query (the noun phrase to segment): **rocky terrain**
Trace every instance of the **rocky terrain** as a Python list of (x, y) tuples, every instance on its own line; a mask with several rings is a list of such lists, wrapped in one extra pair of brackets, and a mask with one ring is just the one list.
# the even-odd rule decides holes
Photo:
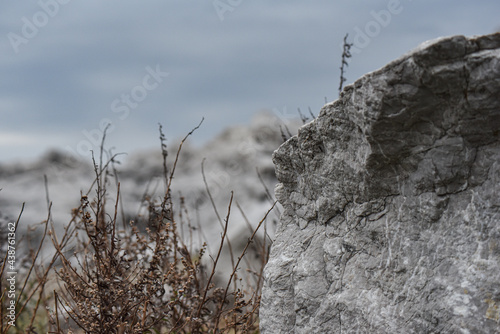
[[(249, 232), (246, 218), (254, 228), (274, 202), (273, 190), (276, 182), (271, 154), (283, 141), (280, 126), (296, 132), (299, 122), (296, 114), (263, 112), (255, 115), (250, 125), (229, 128), (209, 142), (201, 146), (193, 146), (188, 139), (184, 144), (177, 164), (172, 187), (180, 214), (180, 197), (184, 196), (186, 209), (193, 226), (200, 226), (197, 231), (203, 233), (192, 237), (195, 248), (206, 240), (212, 253), (216, 251), (220, 240), (221, 228), (205, 187), (201, 167), (203, 161), (205, 178), (220, 216), (225, 217), (231, 193), (235, 191), (228, 235), (235, 245), (245, 245)], [(5, 221), (15, 221), (24, 202), (25, 207), (21, 217), (19, 230), (22, 234), (30, 226), (36, 226), (47, 218), (48, 208), (46, 189), (47, 185), (49, 199), (52, 203), (51, 214), (55, 226), (61, 228), (71, 220), (71, 210), (79, 205), (81, 195), (89, 191), (95, 176), (91, 158), (69, 156), (63, 152), (50, 152), (34, 161), (17, 163), (5, 163), (0, 166), (0, 218)], [(111, 204), (116, 196), (116, 176), (120, 184), (121, 209), (126, 221), (136, 220), (148, 211), (145, 195), (153, 199), (163, 198), (165, 186), (163, 179), (163, 160), (159, 143), (151, 143), (152, 149), (117, 156), (116, 174), (109, 176), (108, 195)], [(171, 170), (180, 141), (166, 138), (168, 154), (168, 165)], [(279, 216), (278, 208), (268, 218), (268, 233), (272, 234)], [(89, 198), (95, 195), (95, 189), (89, 192)], [(242, 208), (241, 213), (236, 204)]]

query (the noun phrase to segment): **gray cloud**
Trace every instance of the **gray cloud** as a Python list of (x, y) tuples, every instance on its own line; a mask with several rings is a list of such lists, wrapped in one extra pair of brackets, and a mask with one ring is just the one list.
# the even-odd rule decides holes
[[(38, 30), (36, 36), (19, 45), (19, 52), (15, 53), (7, 35), (12, 32), (21, 36), (25, 18), (31, 21), (42, 8), (38, 3), (10, 2), (0, 6), (0, 72), (0, 132), (11, 134), (9, 138), (27, 138), (16, 147), (16, 140), (0, 140), (0, 160), (37, 155), (53, 145), (63, 150), (68, 145), (74, 148), (83, 140), (87, 140), (83, 132), (98, 129), (103, 118), (112, 121), (114, 128), (109, 142), (124, 151), (155, 145), (157, 122), (163, 123), (170, 139), (184, 135), (205, 115), (206, 123), (193, 139), (200, 141), (208, 139), (228, 125), (246, 122), (259, 110), (286, 107), (293, 110), (310, 106), (316, 114), (324, 102), (324, 96), (333, 101), (337, 93), (340, 58), (340, 44), (345, 33), (349, 33), (352, 41), (360, 31), (364, 31), (380, 12), (388, 9), (389, 1), (358, 2), (304, 1), (243, 1), (231, 11), (224, 12), (222, 22), (211, 1), (188, 2), (178, 0), (141, 2), (129, 1), (71, 1), (59, 7), (57, 14)], [(499, 25), (497, 15), (500, 4), (490, 1), (442, 1), (438, 2), (401, 0), (399, 6), (402, 10), (391, 18), (386, 26), (380, 23), (380, 31), (353, 58), (346, 72), (349, 83), (367, 72), (376, 69), (426, 40), (444, 35), (492, 33)], [(142, 84), (148, 68), (158, 66), (169, 75), (123, 119), (111, 109), (113, 102)], [(28, 140), (34, 133), (45, 138), (35, 142)], [(45, 5), (55, 0), (41, 0)]]

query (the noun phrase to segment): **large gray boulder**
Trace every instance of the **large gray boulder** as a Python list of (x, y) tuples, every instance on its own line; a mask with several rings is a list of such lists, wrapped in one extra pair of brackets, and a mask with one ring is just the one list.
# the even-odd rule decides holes
[(298, 135), (285, 142), (273, 155), (279, 183), (275, 194), (284, 209), (265, 275), (260, 313), (262, 333), (500, 333), (500, 33), (473, 38), (458, 36), (428, 42), (377, 71), (367, 74), (345, 89), (338, 100), (324, 106), (318, 118), (300, 129)]

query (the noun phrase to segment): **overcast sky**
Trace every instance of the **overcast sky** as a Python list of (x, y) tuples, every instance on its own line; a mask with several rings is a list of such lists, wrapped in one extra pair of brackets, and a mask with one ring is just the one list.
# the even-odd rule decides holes
[(168, 140), (184, 136), (205, 116), (205, 122), (192, 138), (199, 145), (230, 125), (247, 123), (257, 111), (266, 110), (295, 113), (297, 108), (307, 111), (308, 106), (317, 114), (327, 98), (330, 102), (337, 97), (342, 39), (347, 32), (355, 48), (346, 75), (350, 83), (364, 74), (377, 69), (427, 40), (456, 34), (475, 35), (494, 33), (500, 29), (500, 1), (435, 1), (387, 0), (383, 1), (281, 0), (270, 1), (256, 0), (163, 0), (151, 1), (41, 0), (37, 1), (1, 1), (0, 9), (0, 162), (32, 158), (52, 148), (79, 153), (97, 148), (93, 145), (106, 122), (111, 122), (108, 144), (115, 147), (115, 152), (131, 152), (137, 149), (158, 146), (158, 122), (162, 123)]

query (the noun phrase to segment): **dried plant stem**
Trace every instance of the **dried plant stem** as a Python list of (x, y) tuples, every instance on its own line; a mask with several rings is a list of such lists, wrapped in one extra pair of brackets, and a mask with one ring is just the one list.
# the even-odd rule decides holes
[(224, 244), (226, 238), (231, 208), (233, 197), (233, 192), (231, 192), (230, 202), (229, 203), (226, 217), (222, 237), (221, 235), (221, 240), (217, 255), (213, 263), (212, 270), (209, 278), (207, 282), (199, 308), (198, 308), (196, 316), (199, 317), (201, 313), (201, 309), (202, 309), (206, 301), (207, 293), (210, 289), (211, 284), (216, 271), (216, 269)]
[(352, 53), (351, 55), (350, 48), (351, 48), (353, 44), (347, 42), (348, 34), (346, 34), (343, 40), (343, 50), (341, 63), (340, 72), (341, 70), (340, 77), (340, 81), (338, 91), (339, 96), (342, 91), (344, 82), (348, 80), (344, 76), (345, 72), (345, 69), (348, 65), (347, 59), (352, 57)]
[(220, 304), (218, 312), (216, 317), (215, 328), (218, 328), (218, 326), (222, 312), (223, 307), (229, 290), (230, 285), (236, 274), (236, 272), (242, 259), (245, 255), (249, 246), (253, 241), (259, 229), (267, 218), (268, 215), (273, 209), (276, 204), (276, 201), (272, 206), (266, 213), (255, 229), (252, 235), (248, 240), (241, 254), (238, 258), (236, 265), (231, 274), (226, 287), (224, 291), (224, 295)]
[[(210, 265), (204, 265), (208, 246), (206, 242), (197, 250), (193, 249), (193, 232), (204, 238), (199, 221), (197, 229), (192, 225), (184, 198), (180, 192), (180, 207), (174, 207), (172, 184), (181, 149), (187, 138), (200, 126), (201, 122), (180, 143), (171, 171), (166, 170), (166, 152), (164, 156), (164, 179), (166, 190), (162, 200), (152, 200), (147, 189), (141, 201), (146, 203), (148, 210), (145, 232), (132, 224), (125, 224), (121, 187), (114, 164), (115, 155), (106, 152), (107, 161), (104, 161), (104, 135), (101, 144), (101, 151), (97, 158), (92, 154), (94, 177), (87, 192), (81, 192), (81, 198), (62, 234), (58, 234), (52, 218), (47, 176), (44, 178), (48, 211), (41, 240), (32, 254), (19, 282), (16, 315), (16, 330), (28, 333), (43, 332), (58, 334), (69, 333), (113, 334), (168, 333), (184, 334), (193, 333), (258, 333), (258, 313), (263, 268), (255, 270), (245, 256), (254, 242), (261, 253), (261, 262), (268, 258), (265, 236), (263, 244), (257, 237), (257, 233), (274, 207), (276, 202), (254, 230), (240, 205), (236, 203), (252, 233), (236, 263), (227, 230), (235, 197), (232, 191), (225, 219), (221, 219), (207, 181), (202, 162), (202, 174), (207, 192), (222, 230), (217, 252)], [(220, 287), (216, 279), (227, 243), (232, 265), (227, 283)], [(39, 259), (46, 235), (49, 235), (55, 251), (47, 266)], [(238, 270), (243, 261), (257, 279), (246, 278), (248, 286), (243, 285), (243, 278), (238, 278)], [(0, 334), (7, 334), (13, 328), (4, 321), (5, 313), (1, 307)], [(181, 230), (186, 222), (189, 232), (187, 244)], [(55, 273), (51, 293), (47, 294), (49, 277)], [(8, 257), (7, 252), (0, 269), (0, 276), (4, 274)], [(0, 282), (1, 300), (3, 307), (7, 294)], [(114, 179), (116, 192), (108, 193), (108, 186)], [(115, 227), (122, 214), (123, 230)], [(15, 225), (16, 230), (24, 210), (24, 203)], [(166, 150), (161, 133), (162, 150)], [(42, 311), (43, 307), (47, 308), (46, 317)], [(268, 199), (273, 198), (267, 189)]]
[[(226, 229), (227, 228), (223, 223), (221, 218), (219, 214), (209, 187), (206, 178), (204, 170), (204, 165), (205, 159), (202, 160), (201, 168), (204, 184), (211, 203), (213, 209), (216, 215), (220, 225), (222, 229)], [(228, 238), (227, 243), (229, 250), (232, 268), (234, 268), (235, 263), (234, 260), (234, 255), (232, 246), (230, 241)], [(233, 194), (231, 191), (231, 202)]]

